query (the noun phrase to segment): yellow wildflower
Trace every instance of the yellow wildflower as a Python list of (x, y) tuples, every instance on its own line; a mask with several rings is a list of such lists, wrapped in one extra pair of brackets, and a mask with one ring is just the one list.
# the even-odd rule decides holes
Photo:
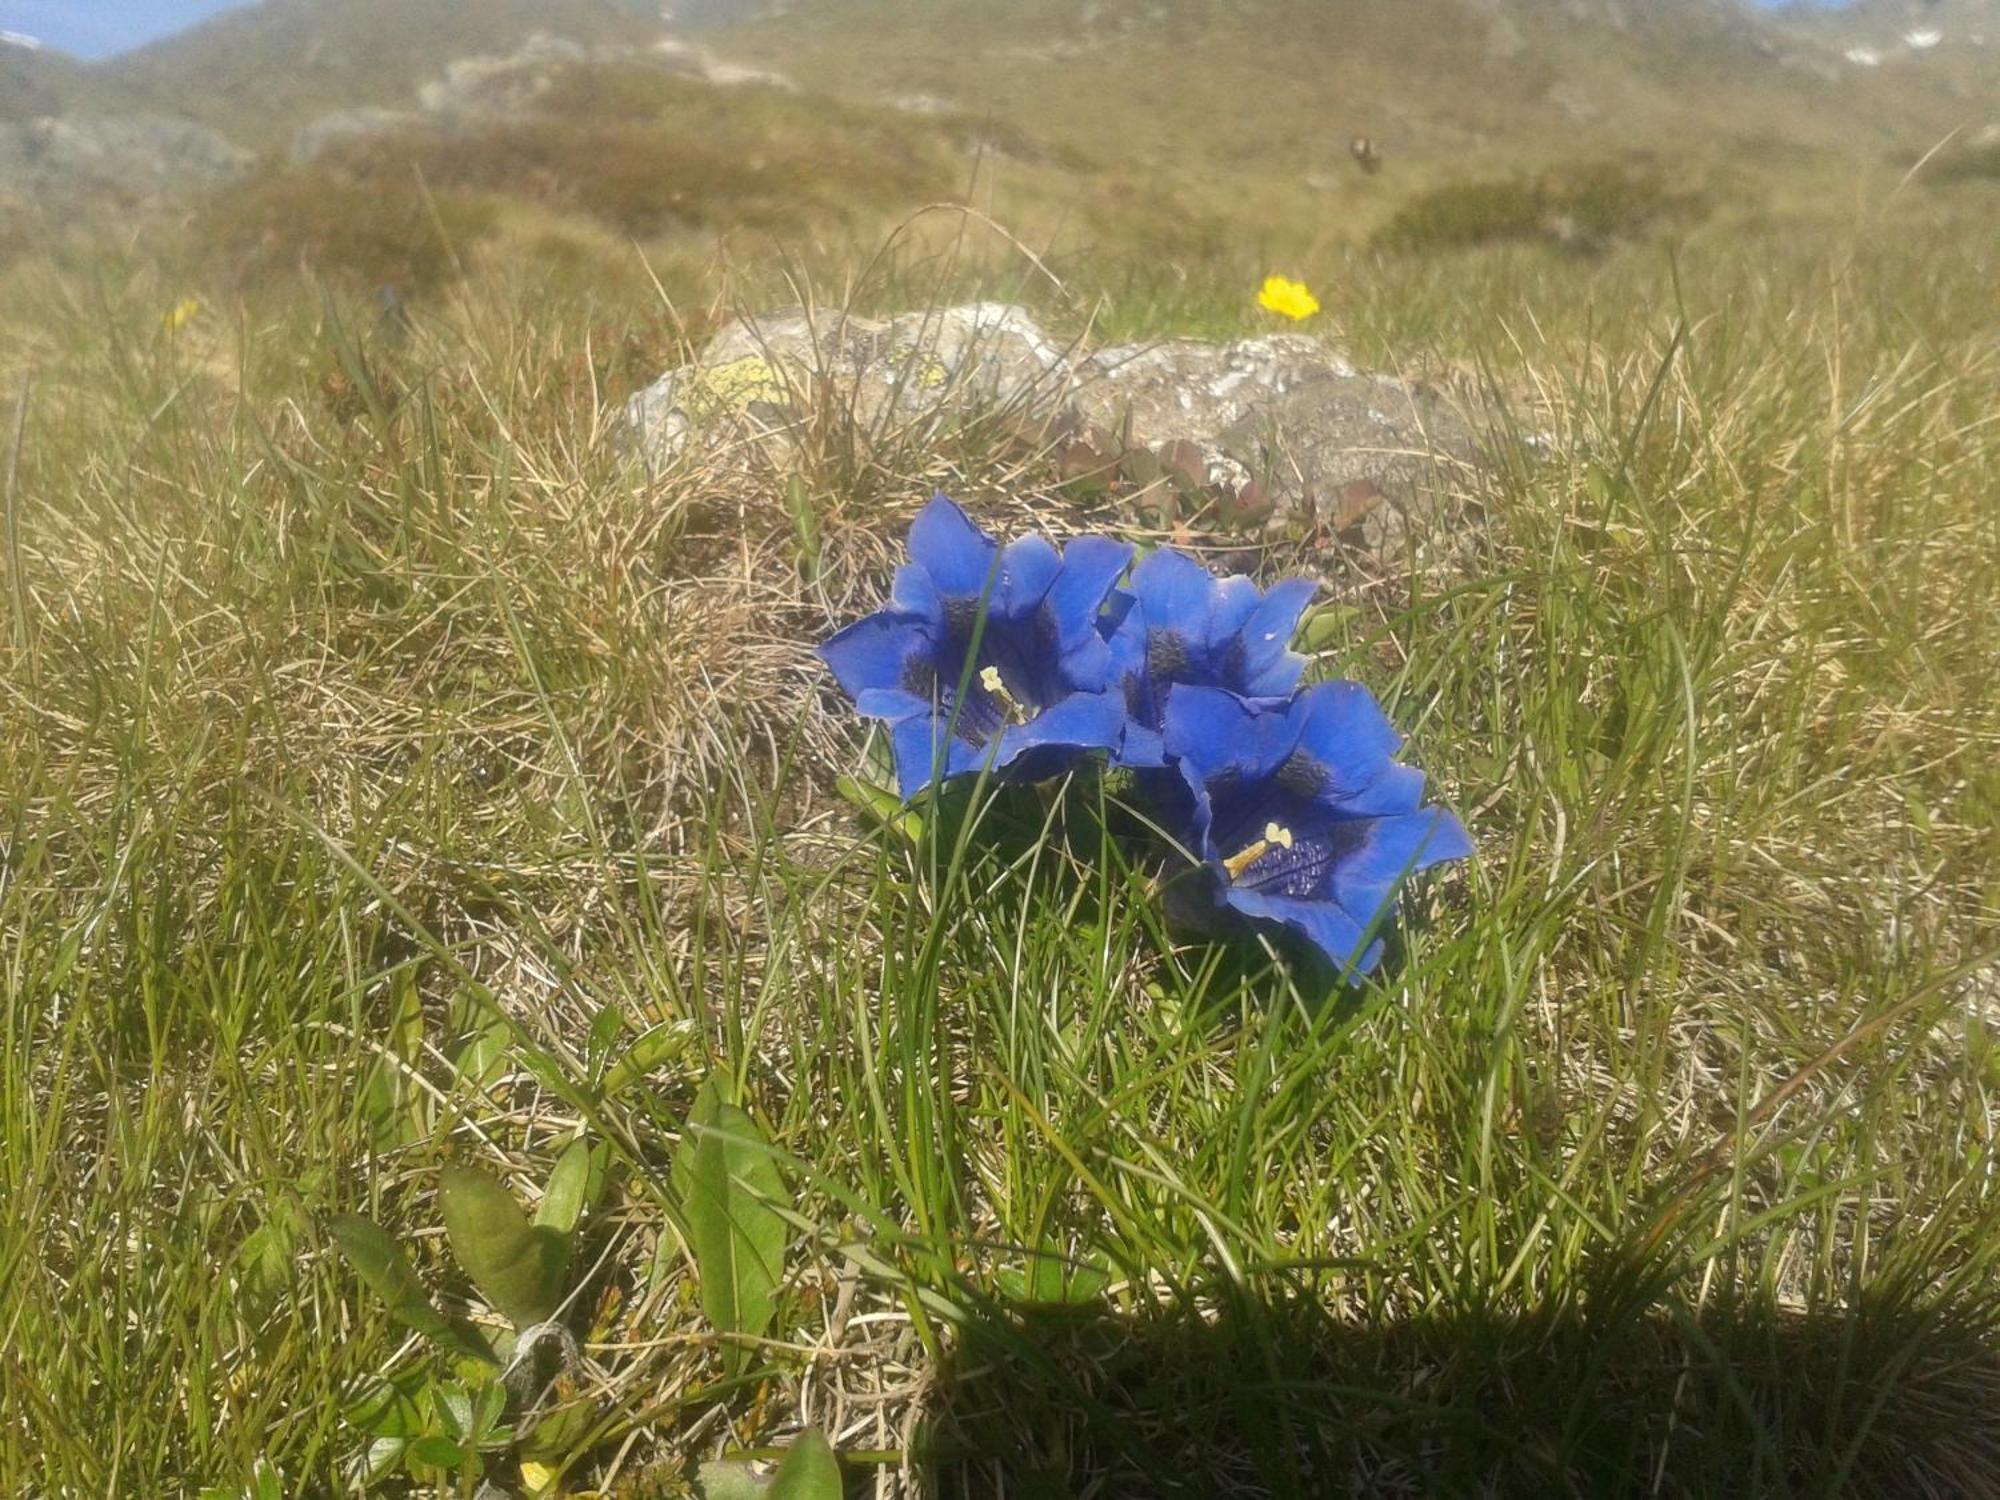
[(1266, 279), (1259, 294), (1258, 301), (1261, 307), (1296, 321), (1308, 318), (1320, 311), (1320, 304), (1305, 285), (1276, 274)]
[(196, 297), (190, 296), (184, 298), (164, 314), (161, 320), (162, 328), (170, 333), (179, 331), (194, 319), (202, 311), (202, 302)]

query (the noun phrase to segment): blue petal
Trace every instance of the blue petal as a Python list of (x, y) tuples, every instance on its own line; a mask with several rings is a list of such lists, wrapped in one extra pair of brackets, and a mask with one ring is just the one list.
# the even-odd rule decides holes
[(985, 594), (998, 544), (978, 528), (957, 504), (940, 493), (929, 502), (914, 520), (909, 537), (909, 555), (928, 572), (938, 592), (946, 598), (979, 598)]
[(1120, 632), (1128, 618), (1132, 615), (1137, 602), (1137, 597), (1125, 588), (1114, 587), (1107, 596), (1098, 620), (1098, 631), (1108, 640), (1114, 639)]
[(1350, 850), (1332, 872), (1331, 894), (1355, 921), (1367, 924), (1391, 902), (1397, 888), (1408, 875), (1443, 861), (1467, 857), (1473, 848), (1464, 828), (1452, 814), (1441, 808), (1427, 808), (1416, 812), (1368, 820), (1365, 838)]
[(934, 622), (942, 621), (943, 601), (929, 571), (915, 563), (899, 566), (894, 576), (890, 601), (892, 610)]
[(1295, 699), (1290, 714), (1298, 727), (1298, 742), (1324, 769), (1328, 778), (1321, 800), (1339, 803), (1344, 811), (1356, 814), (1412, 812), (1419, 806), (1423, 781), (1421, 773), (1394, 764), (1392, 757), (1403, 743), (1368, 690), (1356, 682), (1340, 681), (1313, 685)]
[(1272, 897), (1241, 888), (1225, 888), (1222, 899), (1230, 907), (1252, 918), (1280, 923), (1305, 937), (1339, 968), (1352, 966), (1357, 975), (1369, 972), (1379, 959), (1383, 944), (1378, 940), (1364, 943), (1366, 929), (1335, 903), (1288, 897)]
[(1176, 631), (1191, 644), (1208, 640), (1216, 581), (1210, 571), (1192, 557), (1171, 549), (1158, 549), (1142, 559), (1133, 572), (1132, 587), (1139, 600), (1148, 629)]
[(1298, 742), (1298, 729), (1288, 714), (1252, 703), (1222, 689), (1176, 683), (1168, 693), (1164, 713), (1163, 739), (1167, 755), (1179, 760), (1196, 789), (1229, 771), (1249, 779), (1269, 775), (1282, 765)]
[(1245, 677), (1240, 689), (1249, 695), (1280, 697), (1290, 694), (1297, 686), (1306, 666), (1305, 658), (1290, 649), (1300, 617), (1318, 587), (1311, 580), (1293, 579), (1274, 585), (1255, 608), (1243, 626)]
[(1215, 586), (1208, 620), (1204, 628), (1205, 644), (1210, 651), (1225, 650), (1231, 640), (1242, 632), (1262, 602), (1263, 595), (1252, 579), (1241, 575), (1233, 575), (1219, 581)]
[(1053, 705), (1024, 724), (1011, 726), (1002, 732), (996, 765), (1007, 766), (1029, 751), (1048, 749), (1080, 752), (1094, 749), (1115, 750), (1122, 738), (1127, 719), (1121, 701), (1112, 693), (1075, 693)]
[(892, 725), (890, 734), (900, 793), (905, 801), (909, 800), (933, 781), (935, 772), (942, 771), (942, 780), (976, 771), (983, 761), (983, 753), (958, 738), (945, 739), (943, 722), (931, 713), (925, 713), (904, 719)]
[(1101, 537), (1080, 537), (1068, 542), (1062, 554), (1062, 567), (1043, 600), (1055, 623), (1059, 645), (1065, 656), (1102, 644), (1098, 620), (1115, 583), (1130, 562), (1132, 546)]
[(1146, 666), (1147, 632), (1145, 613), (1135, 596), (1122, 589), (1113, 589), (1098, 623), (1098, 630), (1107, 642), (1111, 656), (1113, 676), (1122, 683), (1127, 678), (1143, 679)]
[(1128, 717), (1122, 740), (1113, 755), (1113, 763), (1117, 766), (1136, 769), (1165, 767), (1168, 763), (1162, 733)]
[(994, 586), (990, 611), (996, 618), (1021, 619), (1039, 607), (1062, 569), (1062, 559), (1053, 546), (1042, 536), (1029, 536), (1008, 544), (1001, 553), (999, 574)]
[(863, 717), (894, 721), (899, 721), (919, 714), (929, 715), (935, 711), (935, 705), (930, 701), (902, 688), (867, 689), (855, 696), (856, 711)]
[(930, 649), (931, 639), (923, 624), (907, 616), (883, 610), (848, 625), (817, 648), (819, 655), (831, 669), (845, 691), (854, 699), (872, 689), (902, 689), (911, 658)]

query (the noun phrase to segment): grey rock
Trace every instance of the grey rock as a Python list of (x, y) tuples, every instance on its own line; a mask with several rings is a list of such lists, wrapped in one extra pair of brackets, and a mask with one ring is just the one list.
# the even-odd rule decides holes
[(511, 115), (527, 111), (551, 87), (558, 69), (592, 60), (592, 50), (572, 40), (546, 33), (535, 33), (509, 55), (477, 55), (451, 60), (442, 76), (420, 86), (417, 100), (422, 109), (434, 115)]
[(253, 155), (209, 128), (183, 118), (153, 114), (69, 115), (0, 123), (0, 194), (34, 199), (46, 194), (79, 190), (110, 194), (129, 201), (145, 201), (175, 190), (219, 184), (249, 170)]
[(1069, 370), (1063, 352), (1020, 307), (983, 303), (881, 320), (797, 309), (733, 321), (717, 333), (695, 364), (666, 374), (629, 402), (626, 421), (641, 457), (655, 472), (673, 461), (694, 440), (705, 450), (731, 445), (783, 462), (786, 447), (800, 426), (831, 403), (861, 432), (875, 438), (949, 410), (1017, 404), (1050, 411), (1060, 402)]
[(668, 373), (631, 399), (625, 414), (626, 438), (649, 471), (658, 474), (685, 455), (773, 470), (784, 467), (806, 425), (832, 414), (875, 442), (894, 433), (920, 440), (938, 419), (973, 411), (1016, 413), (1049, 450), (1055, 473), (1065, 481), (1095, 476), (1124, 490), (1138, 515), (1156, 515), (1155, 501), (1178, 498), (1204, 524), (1314, 528), (1374, 550), (1395, 547), (1436, 510), (1440, 474), (1473, 458), (1477, 446), (1470, 428), (1431, 393), (1394, 377), (1365, 373), (1319, 341), (1291, 333), (1224, 343), (1179, 339), (1082, 351), (1053, 340), (1021, 307), (981, 303), (880, 320), (796, 310), (726, 324), (694, 364)]
[(368, 106), (330, 112), (301, 127), (293, 136), (289, 153), (293, 164), (304, 165), (316, 160), (330, 150), (356, 141), (394, 134), (416, 128), (424, 123), (425, 117), (413, 111)]
[(1377, 549), (1395, 544), (1432, 497), (1440, 464), (1466, 460), (1476, 447), (1469, 428), (1432, 395), (1395, 377), (1363, 373), (1342, 355), (1300, 335), (1274, 335), (1221, 344), (1184, 340), (1103, 349), (1080, 361), (1074, 407), (1090, 429), (1113, 435), (1120, 446), (1158, 450), (1189, 443), (1206, 459), (1209, 487), (1224, 494), (1253, 483), (1268, 501), (1277, 522), (1306, 520)]
[(348, 142), (416, 129), (444, 132), (474, 131), (535, 114), (563, 72), (574, 67), (609, 64), (642, 65), (668, 75), (703, 81), (718, 87), (767, 87), (794, 92), (796, 85), (782, 74), (725, 62), (701, 46), (670, 35), (643, 49), (618, 45), (587, 46), (559, 35), (537, 31), (512, 52), (502, 55), (474, 55), (451, 60), (442, 74), (419, 87), (413, 109), (370, 107), (337, 110), (311, 121), (295, 134), (289, 152), (294, 163), (306, 163)]

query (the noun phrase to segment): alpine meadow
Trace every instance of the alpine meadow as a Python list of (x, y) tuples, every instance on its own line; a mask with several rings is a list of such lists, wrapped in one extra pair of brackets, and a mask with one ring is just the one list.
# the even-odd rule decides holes
[(1993, 0), (1761, 7), (1724, 0), (730, 0), (658, 9), (604, 0), (262, 0), (94, 63), (0, 32), (0, 1493), (33, 1497), (896, 1497), (1993, 1497), (2000, 1492), (2000, 13)]

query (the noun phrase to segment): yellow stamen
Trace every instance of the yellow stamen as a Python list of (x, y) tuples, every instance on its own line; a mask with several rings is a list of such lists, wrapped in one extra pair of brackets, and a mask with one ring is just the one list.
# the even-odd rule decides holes
[(979, 683), (999, 704), (1007, 719), (1016, 723), (1022, 722), (1028, 717), (1023, 707), (1007, 688), (997, 666), (989, 665), (982, 669), (979, 675)]
[(1256, 861), (1276, 848), (1291, 849), (1295, 843), (1292, 831), (1274, 822), (1266, 824), (1263, 837), (1223, 861), (1224, 869), (1231, 880), (1239, 879)]

